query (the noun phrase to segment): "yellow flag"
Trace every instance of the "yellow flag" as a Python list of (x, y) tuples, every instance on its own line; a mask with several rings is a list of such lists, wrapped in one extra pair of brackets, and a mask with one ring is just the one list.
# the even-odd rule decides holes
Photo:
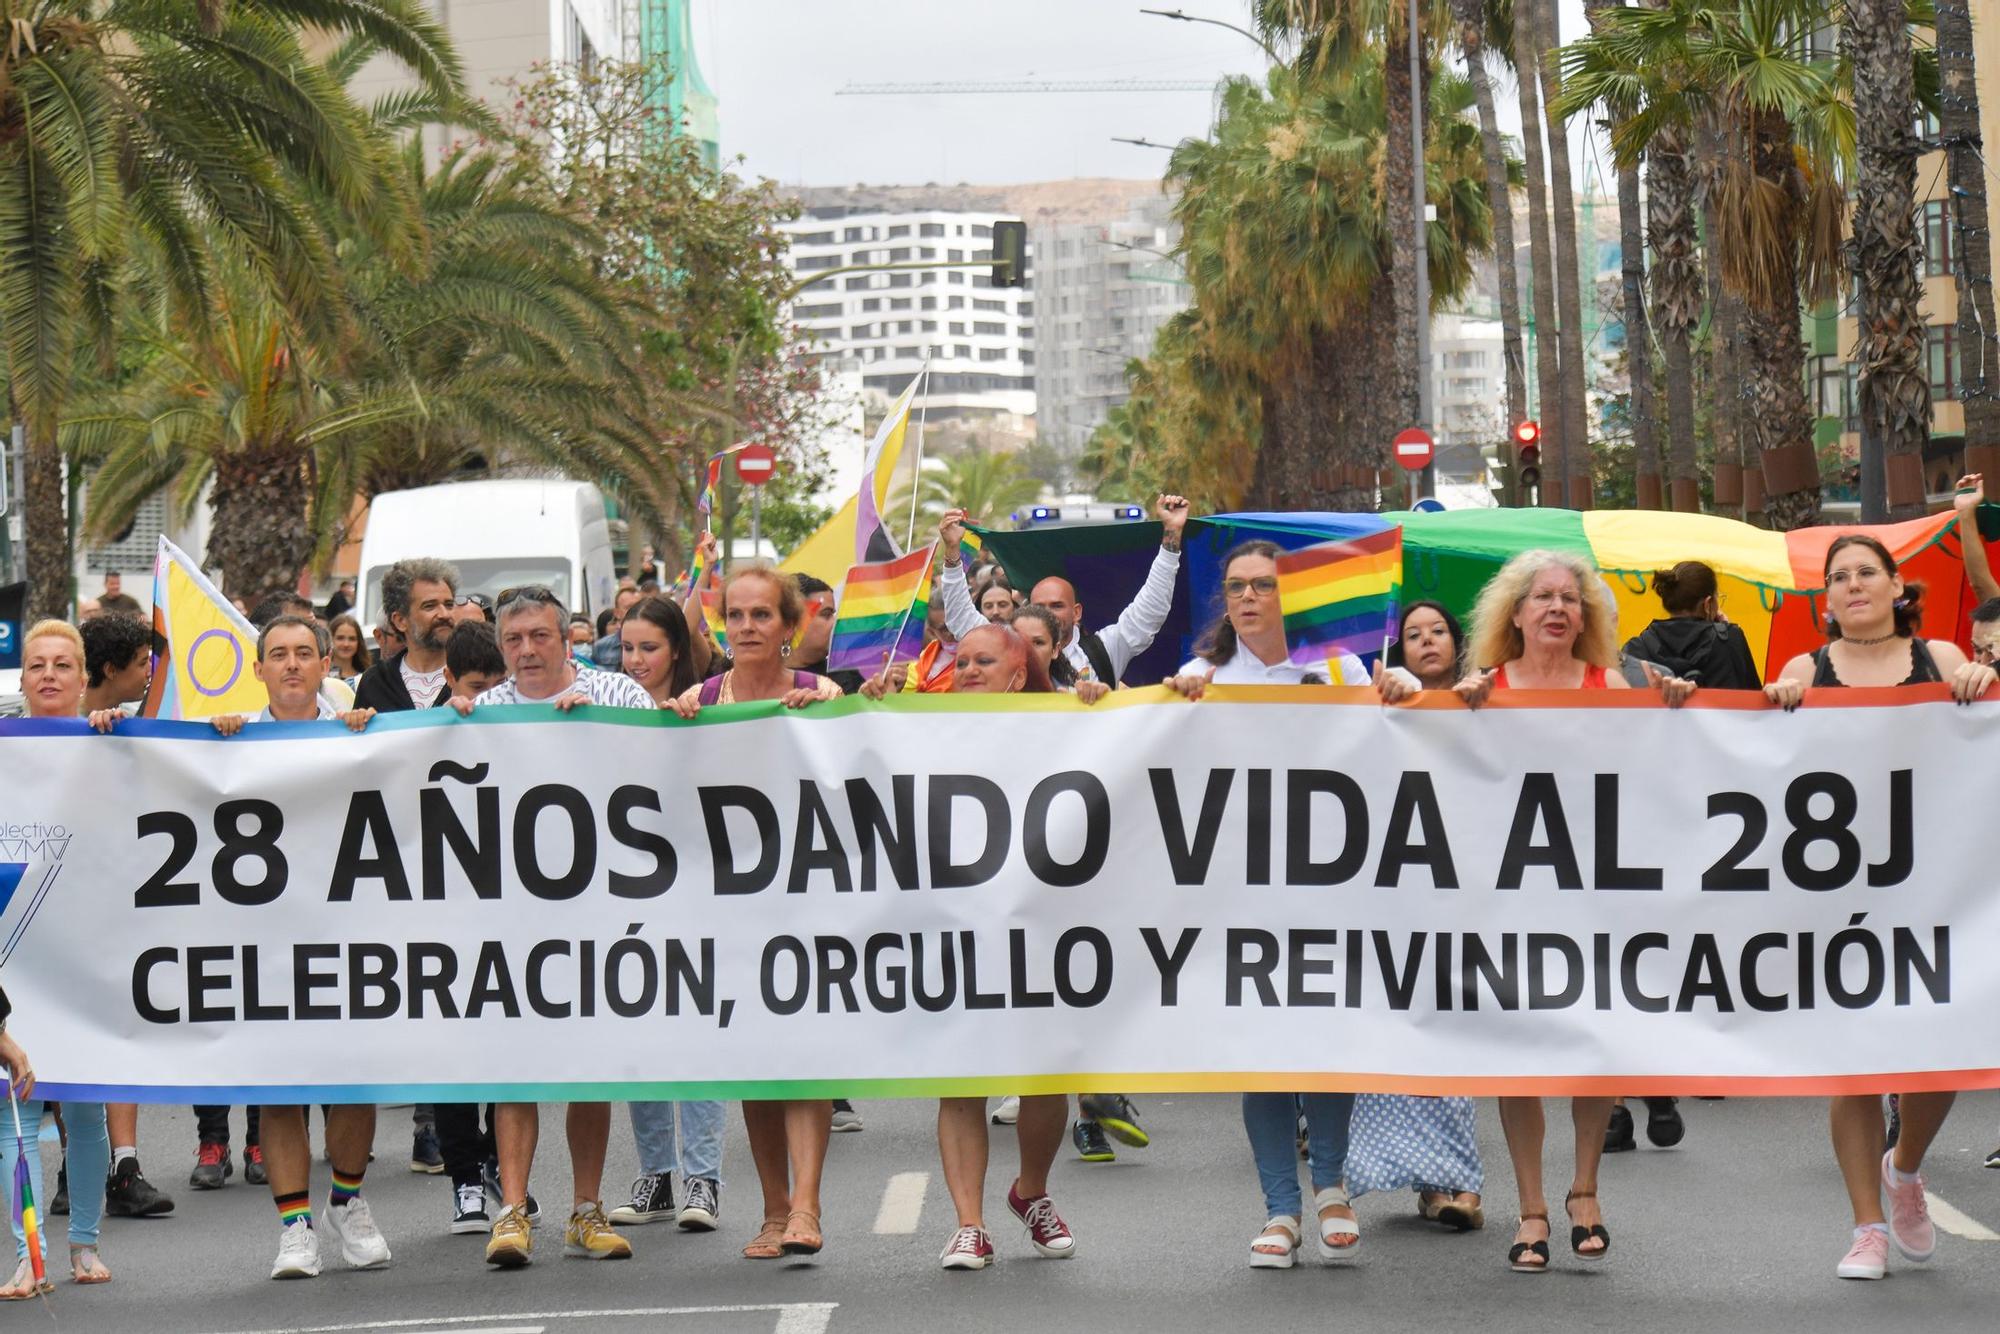
[(267, 707), (268, 695), (253, 671), (257, 635), (253, 627), (220, 593), (189, 556), (162, 535), (157, 553), (153, 597), (155, 652), (152, 680), (144, 710), (146, 715), (166, 719), (201, 719), (228, 714), (254, 715)]

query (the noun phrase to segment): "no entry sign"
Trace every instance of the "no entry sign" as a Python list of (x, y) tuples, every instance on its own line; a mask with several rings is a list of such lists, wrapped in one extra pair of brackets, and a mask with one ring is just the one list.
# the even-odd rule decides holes
[(1418, 471), (1430, 465), (1434, 458), (1435, 450), (1434, 442), (1430, 434), (1419, 428), (1410, 428), (1396, 435), (1392, 443), (1395, 464), (1407, 470)]
[(740, 481), (749, 486), (761, 486), (770, 481), (775, 473), (775, 452), (770, 447), (760, 444), (751, 444), (734, 454), (734, 466)]

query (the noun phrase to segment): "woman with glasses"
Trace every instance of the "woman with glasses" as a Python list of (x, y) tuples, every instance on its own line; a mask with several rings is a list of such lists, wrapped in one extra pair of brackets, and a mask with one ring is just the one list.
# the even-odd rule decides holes
[[(790, 666), (791, 647), (805, 615), (805, 601), (795, 578), (763, 561), (733, 565), (721, 589), (721, 610), (731, 653), (731, 667), (674, 698), (673, 707), (682, 718), (694, 719), (705, 706), (775, 700), (795, 709), (842, 697), (840, 687), (830, 680)], [(744, 1117), (764, 1199), (762, 1227), (742, 1252), (747, 1259), (774, 1259), (784, 1255), (814, 1255), (822, 1249), (820, 1183), (830, 1134), (832, 1107), (829, 1100), (745, 1101)]]
[[(1824, 566), (1827, 645), (1793, 658), (1765, 689), (1768, 699), (1789, 711), (1799, 707), (1808, 688), (1877, 687), (1948, 682), (1961, 704), (1979, 698), (1994, 682), (1994, 668), (1969, 661), (1955, 644), (1918, 636), (1923, 587), (1904, 582), (1887, 547), (1868, 534), (1848, 533), (1830, 544)], [(1834, 1150), (1850, 1199), (1854, 1222), (1850, 1248), (1835, 1267), (1839, 1278), (1880, 1279), (1886, 1275), (1890, 1241), (1910, 1262), (1928, 1261), (1937, 1246), (1920, 1171), (1925, 1153), (1955, 1101), (1953, 1092), (1905, 1092), (1900, 1096), (1901, 1128), (1895, 1149), (1886, 1153), (1881, 1099), (1874, 1094), (1836, 1096), (1830, 1106), (1830, 1131)], [(1885, 1220), (1882, 1200), (1885, 1193), (1891, 1203)]]
[[(1299, 1183), (1297, 1133), (1302, 1115), (1321, 1258), (1333, 1262), (1356, 1254), (1361, 1236), (1344, 1182), (1354, 1093), (1253, 1092), (1242, 1094), (1242, 1114), (1264, 1198), (1268, 1222), (1250, 1244), (1251, 1267), (1289, 1269), (1295, 1265), (1301, 1242), (1302, 1195)], [(1253, 539), (1230, 549), (1223, 561), (1223, 613), (1195, 644), (1197, 656), (1164, 683), (1189, 699), (1199, 699), (1210, 684), (1324, 684), (1326, 677), (1289, 661), (1278, 596), (1276, 559), (1282, 550), (1271, 542)], [(1357, 658), (1343, 654), (1337, 665), (1343, 683), (1367, 685), (1370, 677)]]

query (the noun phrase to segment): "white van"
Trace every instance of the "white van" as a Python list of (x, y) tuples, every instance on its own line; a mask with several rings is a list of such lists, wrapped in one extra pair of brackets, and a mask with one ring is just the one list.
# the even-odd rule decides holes
[(460, 576), (459, 593), (482, 593), (493, 599), (502, 589), (531, 584), (548, 585), (571, 610), (593, 617), (614, 600), (616, 580), (604, 499), (596, 485), (565, 480), (504, 479), (459, 482), (376, 495), (369, 508), (354, 613), (370, 638), (381, 614), (381, 582), (386, 569), (401, 559), (436, 557), (456, 565)]

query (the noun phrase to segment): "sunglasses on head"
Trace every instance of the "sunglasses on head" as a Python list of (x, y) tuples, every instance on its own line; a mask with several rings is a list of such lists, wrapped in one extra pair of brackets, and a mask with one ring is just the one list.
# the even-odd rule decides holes
[(495, 607), (503, 608), (514, 602), (531, 602), (552, 605), (560, 605), (559, 600), (550, 588), (544, 585), (529, 585), (501, 590)]
[(476, 605), (485, 611), (492, 611), (493, 603), (483, 594), (474, 592), (458, 595), (454, 600), (454, 606)]

